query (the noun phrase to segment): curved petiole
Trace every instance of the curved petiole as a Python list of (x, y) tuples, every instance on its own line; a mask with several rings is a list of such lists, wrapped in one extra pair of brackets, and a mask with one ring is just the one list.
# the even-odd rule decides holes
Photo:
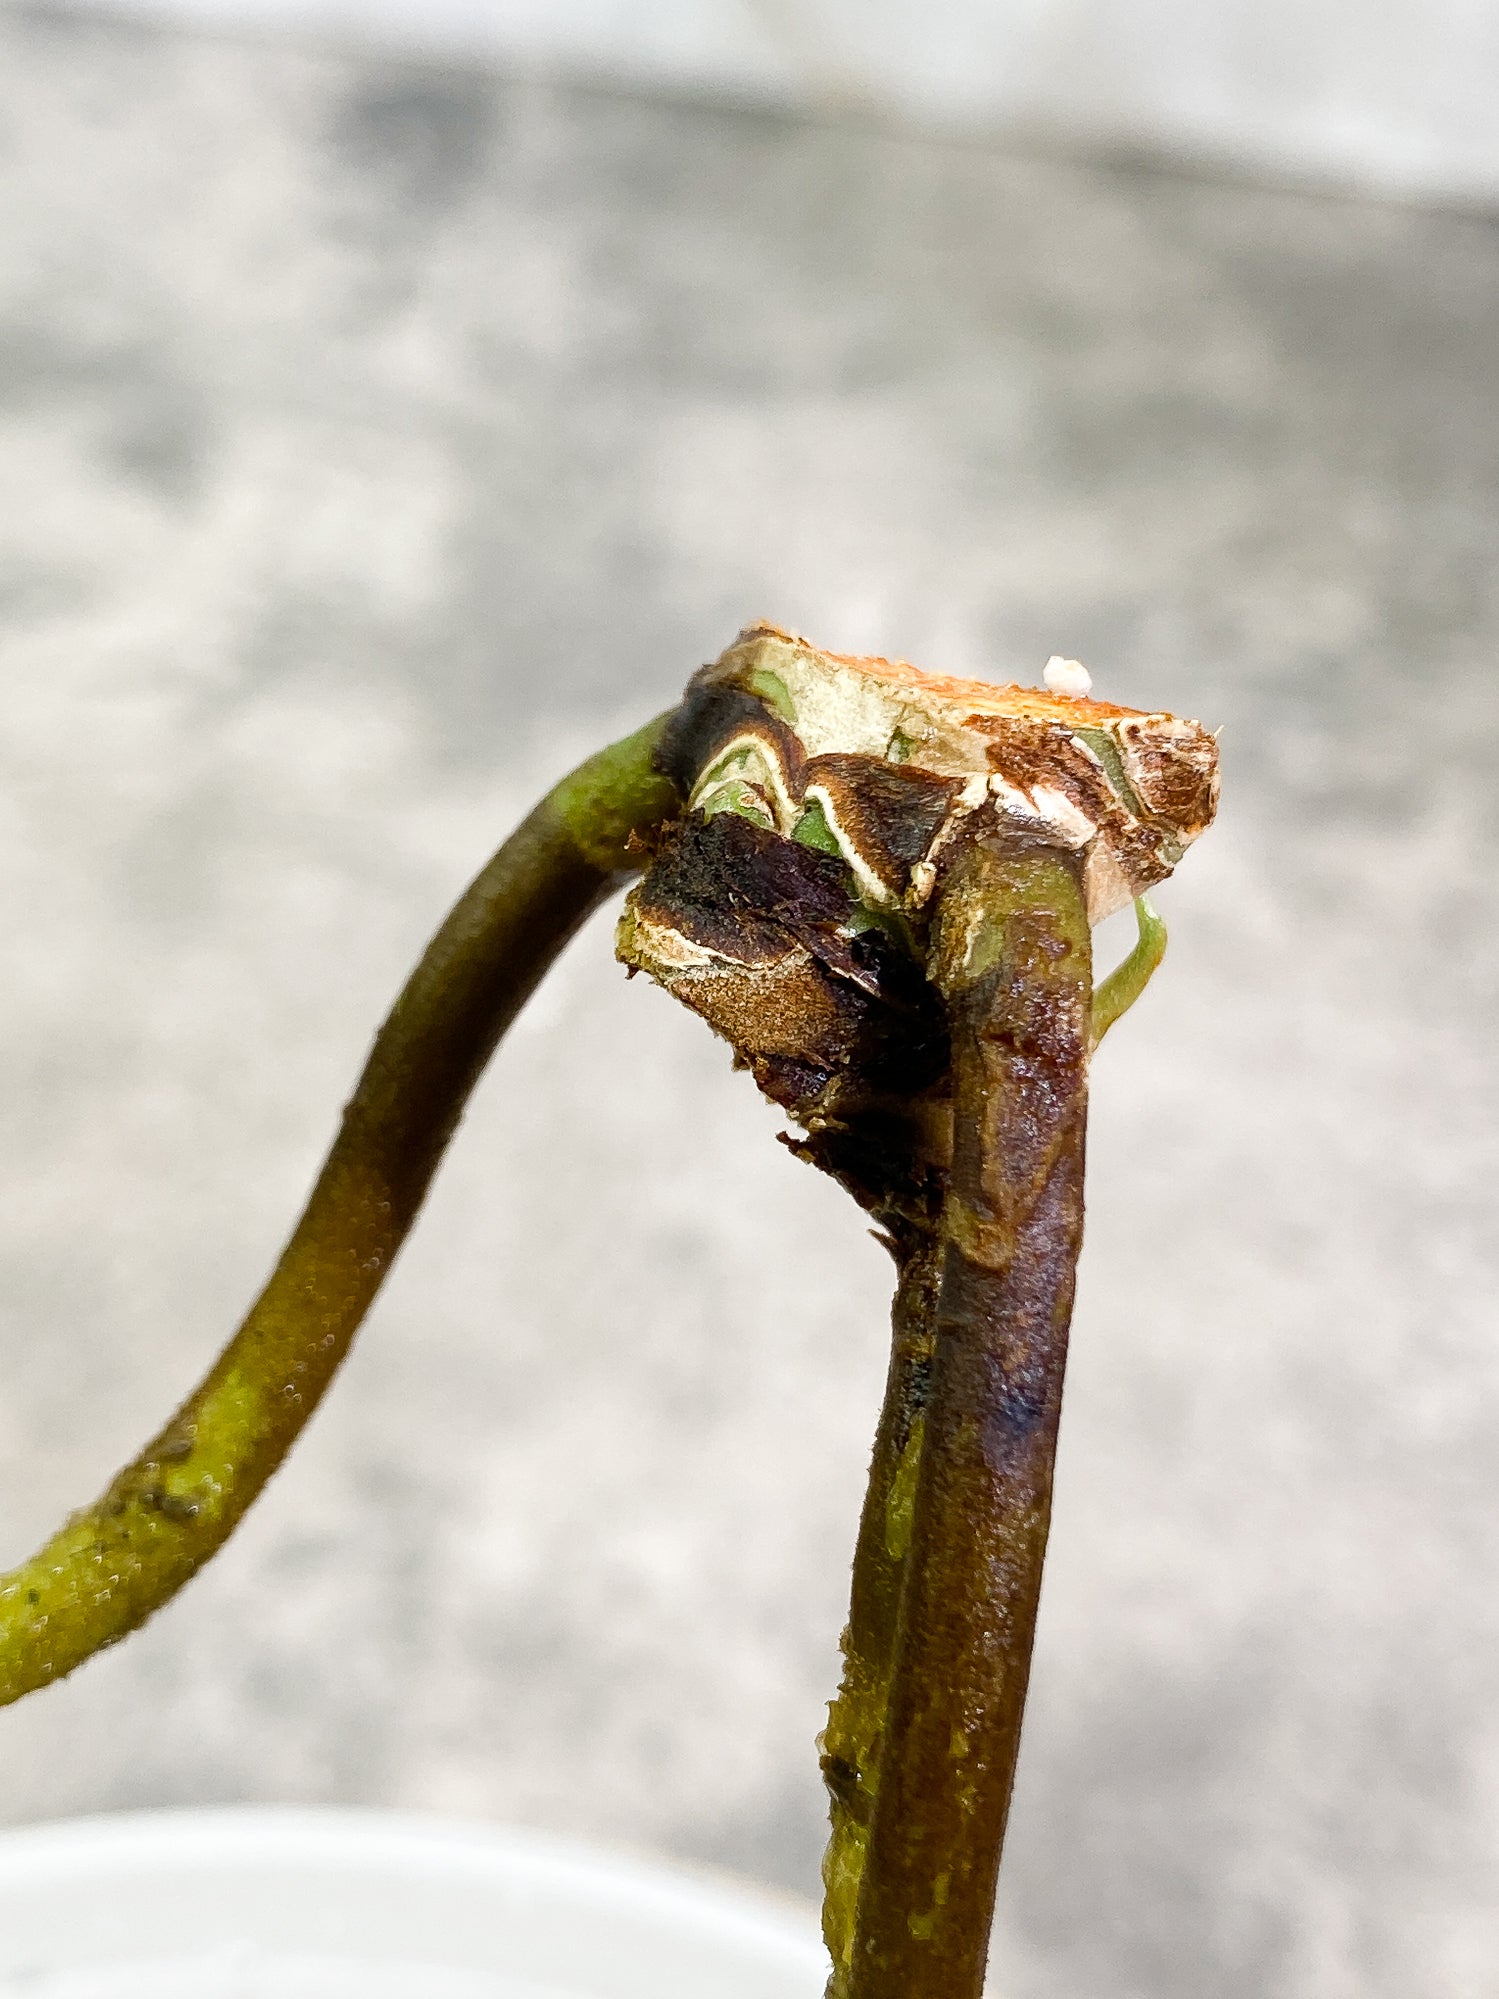
[(410, 1228), (471, 1091), (500, 1038), (558, 953), (593, 908), (641, 867), (635, 840), (678, 808), (675, 787), (654, 765), (663, 717), (585, 762), (541, 801), (466, 891), (431, 942), (380, 1031), (304, 1212), (266, 1287), (213, 1367), (172, 1419), (93, 1504), (74, 1514), (35, 1555), (0, 1579), (0, 1705), (51, 1682), (144, 1622), (218, 1549), (283, 1458), (317, 1405)]

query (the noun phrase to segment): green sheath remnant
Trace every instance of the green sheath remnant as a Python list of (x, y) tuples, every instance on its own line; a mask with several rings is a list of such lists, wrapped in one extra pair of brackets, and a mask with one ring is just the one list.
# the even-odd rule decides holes
[(582, 764), (536, 807), (465, 893), (430, 944), (379, 1034), (303, 1215), (264, 1291), (213, 1368), (172, 1419), (94, 1504), (74, 1515), (30, 1560), (0, 1579), (0, 1704), (60, 1677), (143, 1622), (215, 1552), (279, 1464), (323, 1393), (402, 1243), (469, 1095), (498, 1041), (563, 945), (597, 904), (641, 868), (634, 841), (676, 809), (676, 791), (652, 762), (666, 716)]

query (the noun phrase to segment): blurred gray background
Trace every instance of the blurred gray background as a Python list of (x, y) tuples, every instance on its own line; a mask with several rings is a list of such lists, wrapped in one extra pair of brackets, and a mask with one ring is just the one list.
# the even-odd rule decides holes
[[(381, 25), (270, 8), (206, 26), (38, 7), (0, 10), (0, 1517), (7, 1560), (98, 1487), (193, 1380), (258, 1285), (296, 1210), (377, 1019), (444, 908), (529, 800), (579, 755), (655, 710), (752, 616), (953, 672), (1029, 679), (1055, 650), (1087, 659), (1104, 696), (1224, 724), (1223, 819), (1161, 898), (1174, 927), (1169, 968), (1097, 1064), (1090, 1211), (1040, 1647), (995, 1951), (1007, 1999), (1474, 1999), (1499, 1978), (1499, 1341), (1495, 1341), (1499, 730), (1499, 262), (1492, 17), (1430, 9), (1426, 73), (1461, 73), (1488, 113), (1469, 163), (1392, 177), (1402, 146), (1367, 50), (1336, 158), (1286, 155), (1270, 112), (1210, 178), (1168, 119), (1039, 136), (995, 106), (855, 101), (623, 53), (624, 11), (558, 10), (592, 81), (567, 77), (562, 44), (490, 34), (505, 9), (420, 16), (427, 48), (380, 46)], [(824, 1817), (814, 1763), (884, 1356), (888, 1266), (852, 1208), (773, 1143), (775, 1121), (701, 1025), (613, 966), (605, 917), (567, 955), (487, 1077), (416, 1237), (305, 1444), (225, 1555), (139, 1638), (4, 1716), (0, 1810), (14, 1821), (137, 1804), (265, 1798), (367, 1802), (488, 1815), (713, 1863), (812, 1895)], [(1070, 18), (1132, 75), (1140, 52), (1101, 6)], [(1274, 68), (1227, 32), (1221, 61), (1274, 109)], [(1318, 178), (1448, 199), (1449, 211), (1316, 193)], [(890, 6), (870, 13), (869, 72), (914, 31)], [(1276, 49), (1296, 73), (1304, 17), (1281, 14)]]

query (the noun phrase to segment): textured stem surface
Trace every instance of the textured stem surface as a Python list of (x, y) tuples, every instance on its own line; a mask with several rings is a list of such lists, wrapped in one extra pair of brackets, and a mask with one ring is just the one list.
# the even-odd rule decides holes
[(76, 1514), (28, 1561), (0, 1579), (0, 1704), (44, 1685), (141, 1624), (219, 1547), (284, 1456), (321, 1397), (401, 1245), (469, 1095), (497, 1042), (568, 938), (607, 894), (639, 870), (631, 837), (654, 826), (676, 806), (675, 788), (653, 768), (661, 720), (584, 763), (537, 806), (473, 883), (440, 928), (381, 1029), (304, 1213), (262, 1295), (206, 1377), (170, 1421), (95, 1503)]
[(1073, 855), (976, 842), (943, 887), (928, 970), (946, 1001), (952, 1037), (954, 1132), (951, 1174), (940, 1223), (941, 1277), (912, 1511), (851, 1946), (829, 1989), (841, 1999), (980, 1999), (1037, 1613), (1076, 1259), (1080, 1246), (1091, 991), (1090, 936), (1079, 868)]
[(888, 1706), (905, 1561), (910, 1542), (915, 1490), (931, 1371), (935, 1311), (940, 1273), (940, 1247), (924, 1237), (904, 1256), (894, 1304), (892, 1353), (854, 1557), (849, 1617), (842, 1639), (844, 1671), (821, 1743), (821, 1767), (829, 1793), (831, 1828), (824, 1860), (824, 1933), (837, 1977), (845, 1974), (852, 1950), (857, 1900), (868, 1844), (878, 1772), (878, 1754)]

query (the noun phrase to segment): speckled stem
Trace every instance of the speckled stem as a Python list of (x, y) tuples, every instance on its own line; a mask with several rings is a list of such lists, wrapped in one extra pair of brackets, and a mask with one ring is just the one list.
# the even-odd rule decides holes
[(941, 1264), (940, 1243), (925, 1234), (914, 1238), (903, 1255), (892, 1315), (892, 1351), (854, 1557), (848, 1622), (842, 1635), (843, 1675), (820, 1745), (822, 1770), (830, 1800), (830, 1835), (823, 1862), (823, 1927), (836, 1978), (828, 1990), (836, 1996), (851, 1955), (858, 1893), (869, 1838), (880, 1742), (885, 1723), (901, 1593), (931, 1367), (935, 1313)]
[(1091, 1027), (1091, 939), (1076, 857), (979, 842), (960, 860), (942, 890), (928, 972), (947, 1000), (953, 1054), (954, 1158), (940, 1225), (942, 1272), (911, 1526), (850, 1952), (828, 1989), (840, 1999), (980, 1999), (1019, 1738), (1049, 1521), (1052, 1474), (1076, 1260), (1081, 1241), (1087, 1064)]
[(583, 764), (537, 806), (473, 883), (440, 928), (381, 1029), (308, 1204), (267, 1286), (208, 1375), (171, 1420), (94, 1504), (74, 1515), (31, 1559), (0, 1579), (0, 1703), (45, 1685), (141, 1624), (217, 1550), (278, 1465), (322, 1396), (419, 1209), (465, 1103), (496, 1044), (561, 948), (598, 903), (640, 868), (631, 839), (676, 809), (675, 789), (653, 766), (662, 718)]

